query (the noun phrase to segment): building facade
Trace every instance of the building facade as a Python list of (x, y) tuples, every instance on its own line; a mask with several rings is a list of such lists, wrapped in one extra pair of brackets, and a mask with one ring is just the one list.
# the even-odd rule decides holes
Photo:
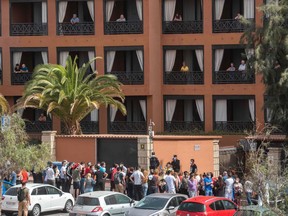
[[(264, 86), (261, 82), (261, 76), (239, 69), (242, 60), (247, 61), (253, 52), (239, 43), (240, 38), (245, 27), (238, 19), (239, 14), (257, 24), (262, 24), (262, 15), (255, 8), (263, 4), (263, 0), (235, 0), (231, 1), (213, 0), (209, 1), (197, 0), (73, 0), (66, 1), (58, 0), (2, 0), (0, 5), (1, 17), (0, 55), (1, 77), (0, 91), (12, 106), (21, 95), (25, 84), (31, 77), (34, 67), (39, 64), (48, 63), (65, 64), (66, 56), (78, 57), (79, 66), (96, 56), (104, 57), (91, 66), (90, 71), (97, 70), (99, 74), (115, 74), (123, 84), (123, 89), (126, 99), (127, 117), (110, 107), (104, 107), (94, 111), (81, 122), (83, 133), (120, 134), (147, 134), (150, 120), (155, 123), (154, 129), (155, 133), (172, 132), (189, 132), (197, 134), (204, 132), (219, 131), (224, 133), (239, 132), (253, 128), (257, 122), (264, 123), (266, 119), (263, 109), (264, 101)], [(28, 132), (37, 133), (43, 130), (55, 130), (61, 133), (61, 120), (48, 115), (45, 123), (37, 121), (42, 110), (25, 109), (18, 112), (27, 120), (26, 127)], [(28, 72), (15, 71), (15, 64), (26, 64)], [(79, 22), (71, 23), (73, 13), (79, 18)], [(227, 71), (233, 62), (236, 70), (232, 67)], [(186, 67), (182, 67), (184, 61)]]

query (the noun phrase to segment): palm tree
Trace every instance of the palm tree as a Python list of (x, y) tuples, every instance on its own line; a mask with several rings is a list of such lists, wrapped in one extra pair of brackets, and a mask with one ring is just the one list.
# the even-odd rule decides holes
[(0, 115), (7, 114), (9, 111), (9, 105), (7, 101), (4, 96), (0, 94)]
[(82, 133), (80, 123), (80, 121), (92, 111), (99, 108), (102, 104), (106, 106), (110, 105), (120, 110), (125, 116), (126, 112), (124, 104), (124, 95), (121, 89), (121, 84), (114, 75), (97, 75), (97, 73), (89, 74), (87, 76), (87, 70), (90, 66), (98, 57), (78, 68), (76, 56), (73, 62), (71, 56), (69, 56), (66, 61), (66, 66), (51, 64), (38, 65), (35, 69), (31, 80), (27, 83), (22, 97), (17, 104), (17, 108), (25, 108), (29, 107), (44, 110), (61, 119), (65, 126), (66, 133), (74, 135)]

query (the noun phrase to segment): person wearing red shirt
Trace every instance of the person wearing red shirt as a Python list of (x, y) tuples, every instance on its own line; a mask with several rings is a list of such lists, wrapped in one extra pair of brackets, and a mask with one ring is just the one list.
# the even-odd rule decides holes
[(22, 182), (28, 182), (29, 174), (26, 170), (26, 168), (23, 168), (19, 174), (20, 178)]

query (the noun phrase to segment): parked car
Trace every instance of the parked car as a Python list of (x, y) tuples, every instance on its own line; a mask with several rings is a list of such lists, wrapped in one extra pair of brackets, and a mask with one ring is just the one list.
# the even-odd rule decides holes
[(235, 216), (276, 216), (279, 215), (266, 208), (258, 206), (259, 205), (249, 205), (251, 206), (246, 206), (240, 207), (234, 215)]
[[(39, 216), (43, 212), (58, 210), (63, 210), (68, 213), (72, 208), (74, 204), (74, 200), (73, 196), (69, 193), (65, 193), (53, 186), (45, 184), (26, 183), (26, 186), (29, 190), (31, 200), (31, 204), (28, 209), (30, 216)], [(22, 185), (17, 185), (8, 189), (6, 193), (2, 198), (2, 211), (6, 216), (13, 215), (14, 212), (18, 212), (18, 204), (17, 193), (21, 186)]]
[(136, 204), (135, 207), (131, 208), (125, 215), (126, 216), (158, 216), (163, 215), (168, 216), (175, 216), (178, 208), (181, 203), (188, 198), (186, 195), (182, 194), (160, 193), (155, 193), (145, 197)]
[(111, 191), (96, 191), (82, 194), (78, 197), (75, 205), (72, 210), (69, 214), (69, 216), (82, 216), (86, 215), (103, 216), (120, 215), (124, 215), (130, 208), (134, 206), (135, 202), (127, 196), (125, 194)]
[(230, 200), (223, 197), (205, 196), (198, 196), (196, 197), (190, 198), (183, 202), (182, 202), (177, 211), (177, 216), (209, 216), (221, 215), (222, 216), (231, 216), (235, 213), (238, 208), (238, 207), (235, 203)]

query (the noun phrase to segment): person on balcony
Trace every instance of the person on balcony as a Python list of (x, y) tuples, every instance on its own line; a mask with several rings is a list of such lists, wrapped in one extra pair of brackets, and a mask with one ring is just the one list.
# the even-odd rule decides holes
[(182, 63), (182, 66), (180, 70), (182, 72), (188, 72), (189, 70), (189, 68), (186, 64), (184, 60)]
[(16, 64), (14, 70), (15, 73), (17, 73), (21, 72), (20, 64)]
[(236, 17), (233, 19), (238, 20), (240, 20), (244, 17), (239, 13), (237, 13)]
[(236, 69), (233, 62), (231, 62), (230, 65), (229, 69), (228, 67), (226, 71), (235, 71)]
[(38, 121), (42, 122), (46, 122), (46, 120), (47, 120), (45, 115), (43, 114), (45, 113), (41, 113), (38, 119)]
[(80, 20), (77, 16), (77, 14), (73, 14), (73, 16), (70, 21), (72, 25), (73, 23), (73, 25), (79, 23), (80, 21)]
[(120, 16), (116, 21), (119, 22), (125, 22), (126, 20), (126, 19), (122, 13)]
[(28, 68), (24, 63), (21, 65), (20, 72), (29, 72)]
[(173, 20), (176, 21), (182, 21), (182, 16), (179, 14), (177, 12)]
[(238, 71), (243, 72), (241, 73), (245, 72), (246, 69), (246, 65), (245, 60), (241, 60), (241, 63), (238, 68)]

